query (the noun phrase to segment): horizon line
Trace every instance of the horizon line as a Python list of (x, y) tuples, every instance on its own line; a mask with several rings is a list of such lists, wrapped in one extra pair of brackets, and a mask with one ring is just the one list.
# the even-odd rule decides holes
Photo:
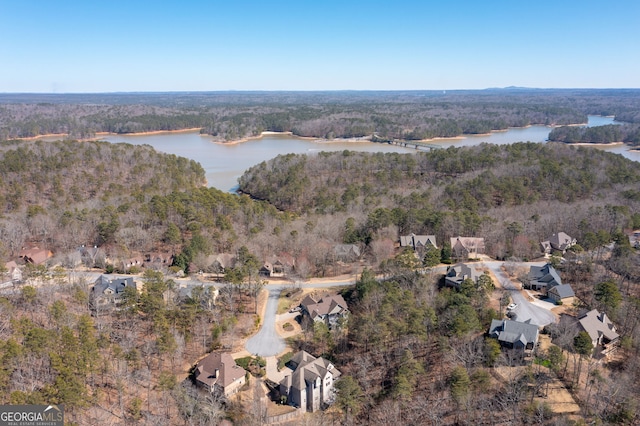
[(391, 93), (410, 92), (442, 92), (479, 91), (504, 90), (509, 91), (546, 90), (640, 90), (640, 87), (535, 87), (513, 86), (507, 86), (505, 87), (490, 87), (478, 89), (468, 89), (464, 88), (452, 89), (311, 89), (307, 90), (287, 89), (239, 89), (211, 90), (173, 90), (125, 91), (67, 92), (40, 92), (36, 91), (32, 92), (25, 91), (7, 92), (0, 92), (0, 96), (5, 95), (115, 95), (138, 94), (187, 94), (210, 93), (321, 93), (357, 92), (360, 93), (383, 92)]

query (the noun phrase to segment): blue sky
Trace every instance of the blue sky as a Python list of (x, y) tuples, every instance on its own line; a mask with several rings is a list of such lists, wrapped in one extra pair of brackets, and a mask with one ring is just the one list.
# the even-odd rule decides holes
[(441, 90), (515, 86), (557, 88), (640, 88), (640, 0), (621, 0), (607, 2), (586, 0), (432, 1), (333, 1), (236, 0), (231, 2), (186, 0), (169, 2), (152, 1), (0, 0), (0, 92), (60, 92), (259, 90)]

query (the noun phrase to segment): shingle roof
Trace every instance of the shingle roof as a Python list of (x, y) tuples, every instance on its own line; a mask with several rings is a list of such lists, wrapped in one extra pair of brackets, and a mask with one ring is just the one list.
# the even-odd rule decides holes
[(563, 285), (558, 285), (551, 288), (548, 292), (556, 294), (556, 295), (562, 299), (563, 298), (572, 297), (576, 296), (572, 288), (569, 284), (561, 284)]
[(306, 389), (307, 384), (311, 383), (317, 379), (326, 377), (328, 371), (330, 371), (334, 378), (340, 377), (341, 372), (334, 367), (329, 361), (321, 357), (317, 358), (313, 356), (305, 351), (300, 351), (293, 356), (290, 362), (295, 368), (291, 377), (287, 376), (279, 383), (285, 386), (291, 387), (300, 391)]
[(406, 236), (400, 236), (400, 246), (405, 247), (410, 246), (414, 248), (424, 247), (430, 245), (437, 248), (435, 235), (417, 235), (413, 234)]
[(116, 294), (122, 293), (126, 287), (136, 287), (133, 278), (129, 277), (119, 278), (115, 278), (111, 279), (105, 275), (101, 275), (95, 282), (93, 289), (94, 294), (104, 294), (105, 290), (110, 289)]
[(529, 276), (529, 280), (535, 283), (539, 286), (545, 286), (548, 288), (562, 284), (561, 278), (555, 269), (551, 264), (548, 263), (543, 266), (536, 266), (534, 265), (530, 267)]
[(497, 338), (499, 341), (511, 343), (522, 342), (525, 347), (527, 343), (535, 343), (538, 339), (538, 327), (532, 324), (509, 320), (492, 320), (489, 331), (489, 334), (493, 337)]
[(582, 327), (590, 336), (593, 342), (600, 341), (600, 337), (603, 337), (610, 341), (617, 339), (619, 336), (615, 330), (615, 326), (610, 320), (605, 313), (601, 313), (594, 309), (594, 310), (588, 312), (579, 319), (579, 323)]
[[(238, 366), (233, 358), (230, 354), (215, 352), (210, 354), (199, 362), (196, 367), (196, 380), (206, 385), (211, 389), (216, 383), (224, 388), (228, 386), (245, 375), (245, 371), (242, 367)], [(219, 371), (216, 377), (216, 370)]]
[(347, 310), (347, 303), (341, 295), (336, 295), (332, 296), (326, 296), (318, 302), (317, 302), (310, 296), (305, 297), (301, 303), (301, 306), (308, 312), (312, 319), (314, 319), (318, 316), (322, 316), (332, 314), (337, 314)]

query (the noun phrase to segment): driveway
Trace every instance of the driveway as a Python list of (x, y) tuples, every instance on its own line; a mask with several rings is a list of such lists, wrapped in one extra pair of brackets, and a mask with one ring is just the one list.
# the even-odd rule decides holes
[(246, 350), (252, 354), (267, 357), (278, 355), (285, 349), (286, 345), (285, 341), (276, 331), (276, 316), (279, 296), (284, 287), (281, 285), (267, 286), (269, 294), (264, 316), (262, 320), (262, 325), (258, 333), (249, 339), (245, 346)]
[[(517, 286), (513, 283), (502, 269), (503, 262), (493, 261), (487, 261), (482, 263), (492, 271), (504, 289), (510, 292), (510, 296), (514, 303), (518, 304), (517, 308), (511, 311), (513, 319), (521, 322), (525, 322), (529, 320), (533, 324), (540, 326), (544, 326), (556, 322), (556, 317), (551, 311), (529, 301), (527, 296), (524, 295)], [(531, 265), (534, 263), (528, 263), (525, 265)]]
[(276, 318), (279, 295), (285, 289), (293, 287), (307, 288), (327, 288), (347, 286), (355, 284), (355, 277), (350, 279), (334, 281), (313, 282), (290, 284), (268, 284), (266, 287), (269, 293), (261, 328), (258, 332), (248, 340), (245, 346), (246, 350), (252, 354), (267, 357), (278, 355), (286, 349), (286, 341), (276, 332)]

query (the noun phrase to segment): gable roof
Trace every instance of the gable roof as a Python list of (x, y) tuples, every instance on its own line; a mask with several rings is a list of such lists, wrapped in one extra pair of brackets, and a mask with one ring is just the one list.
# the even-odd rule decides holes
[(211, 390), (216, 384), (224, 388), (228, 386), (245, 375), (245, 371), (242, 367), (238, 366), (232, 356), (227, 353), (214, 352), (202, 359), (196, 366), (196, 381), (206, 384)]
[(541, 242), (542, 247), (547, 251), (552, 248), (560, 251), (564, 251), (570, 247), (575, 244), (575, 239), (563, 232), (558, 232), (557, 234), (553, 234), (548, 240)]
[(93, 289), (93, 294), (100, 295), (111, 292), (113, 294), (119, 294), (123, 292), (126, 287), (136, 287), (133, 278), (129, 277), (119, 278), (115, 278), (111, 279), (105, 275), (101, 275), (95, 282)]
[(578, 321), (580, 325), (590, 336), (593, 342), (600, 342), (602, 337), (610, 341), (616, 340), (619, 336), (615, 329), (614, 325), (604, 312), (602, 313), (594, 309), (588, 312), (581, 317), (580, 317)]
[(413, 233), (407, 236), (400, 236), (400, 246), (403, 247), (411, 246), (415, 249), (425, 247), (428, 245), (430, 245), (437, 248), (435, 235), (417, 235)]
[(317, 358), (305, 351), (300, 351), (293, 356), (290, 363), (293, 368), (293, 374), (284, 378), (280, 383), (288, 388), (290, 387), (299, 391), (305, 390), (308, 385), (314, 382), (317, 378), (324, 379), (329, 372), (335, 378), (340, 376), (341, 372), (337, 369), (327, 360), (321, 357)]
[(539, 286), (545, 286), (548, 288), (559, 285), (563, 285), (561, 279), (558, 273), (555, 269), (551, 264), (548, 263), (542, 266), (538, 266), (532, 265), (529, 272), (529, 280), (535, 283)]
[(49, 258), (53, 256), (52, 252), (45, 249), (41, 249), (37, 247), (32, 248), (23, 250), (19, 253), (19, 257), (24, 258), (25, 262), (32, 263), (38, 265), (45, 262)]
[(360, 246), (353, 244), (339, 244), (334, 247), (334, 254), (339, 257), (355, 256), (359, 257), (361, 255)]
[(317, 303), (314, 298), (309, 295), (307, 295), (300, 304), (302, 308), (307, 311), (312, 319), (314, 319), (319, 316), (322, 317), (329, 315), (340, 314), (348, 310), (347, 303), (341, 295), (326, 296), (319, 301)]
[(551, 288), (548, 292), (549, 293), (555, 294), (557, 296), (561, 299), (575, 296), (575, 294), (572, 288), (569, 284), (561, 284), (563, 285), (558, 285)]
[(460, 263), (448, 268), (447, 275), (446, 273), (447, 278), (456, 278), (461, 282), (465, 279), (469, 278), (476, 282), (483, 273), (479, 270), (474, 267), (468, 265), (463, 263)]
[(537, 326), (533, 324), (510, 320), (492, 320), (489, 331), (489, 335), (496, 338), (501, 342), (514, 343), (520, 342), (525, 346), (529, 343), (537, 343), (539, 331)]
[(477, 252), (484, 251), (485, 247), (485, 243), (484, 238), (474, 237), (463, 237), (460, 236), (456, 237), (451, 237), (450, 242), (452, 249), (456, 248), (458, 249), (463, 249), (467, 251), (473, 251)]

